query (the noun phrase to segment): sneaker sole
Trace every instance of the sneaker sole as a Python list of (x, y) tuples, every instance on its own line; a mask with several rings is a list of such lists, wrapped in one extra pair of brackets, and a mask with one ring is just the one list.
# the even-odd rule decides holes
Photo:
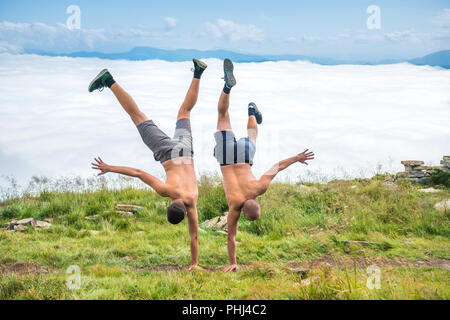
[(236, 85), (236, 80), (233, 73), (234, 67), (232, 61), (228, 59), (225, 59), (224, 62), (224, 72), (226, 81), (226, 85), (230, 88)]
[(193, 59), (193, 61), (197, 64), (203, 69), (205, 70), (208, 66), (207, 65), (207, 64), (202, 61), (197, 59)]
[(106, 73), (108, 72), (108, 69), (103, 69), (90, 83), (88, 87), (88, 91), (91, 92), (92, 92), (91, 90), (91, 86), (98, 80)]

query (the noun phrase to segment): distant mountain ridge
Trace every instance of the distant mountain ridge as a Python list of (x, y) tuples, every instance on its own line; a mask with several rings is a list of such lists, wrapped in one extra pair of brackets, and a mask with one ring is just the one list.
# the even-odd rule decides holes
[(440, 51), (427, 55), (423, 57), (414, 59), (409, 61), (410, 63), (418, 65), (422, 65), (439, 66), (448, 69), (450, 69), (450, 50), (445, 50), (447, 51)]
[(91, 58), (97, 58), (113, 60), (130, 60), (134, 61), (151, 60), (157, 59), (174, 62), (187, 61), (194, 57), (199, 58), (215, 58), (222, 59), (229, 58), (236, 62), (255, 62), (278, 61), (296, 61), (301, 60), (324, 65), (337, 65), (346, 64), (369, 65), (377, 65), (407, 62), (417, 65), (423, 65), (438, 66), (443, 68), (450, 69), (450, 50), (440, 51), (421, 57), (409, 60), (392, 59), (374, 62), (366, 61), (360, 61), (340, 60), (328, 58), (323, 58), (301, 55), (269, 55), (247, 54), (224, 50), (206, 50), (206, 51), (191, 49), (184, 49), (168, 50), (149, 47), (137, 47), (127, 52), (121, 53), (107, 53), (82, 51), (70, 53), (52, 53), (36, 50), (27, 50), (26, 53), (50, 56), (55, 56)]

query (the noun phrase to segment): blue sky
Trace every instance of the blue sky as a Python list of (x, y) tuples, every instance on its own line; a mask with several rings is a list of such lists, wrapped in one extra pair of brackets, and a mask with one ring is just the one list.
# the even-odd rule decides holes
[[(377, 0), (303, 1), (174, 1), (61, 1), (1, 0), (0, 5), (0, 51), (20, 51), (26, 49), (36, 49), (58, 52), (67, 52), (81, 50), (94, 50), (110, 52), (123, 52), (140, 45), (167, 48), (227, 49), (242, 52), (283, 54), (302, 54), (343, 59), (373, 60), (391, 58), (410, 58), (424, 55), (439, 50), (450, 49), (450, 1), (421, 1), (413, 0), (381, 1)], [(65, 26), (68, 16), (66, 10), (69, 5), (78, 5), (81, 11), (81, 30), (70, 30)], [(371, 4), (380, 7), (381, 29), (367, 29), (366, 22), (369, 16), (366, 10)]]

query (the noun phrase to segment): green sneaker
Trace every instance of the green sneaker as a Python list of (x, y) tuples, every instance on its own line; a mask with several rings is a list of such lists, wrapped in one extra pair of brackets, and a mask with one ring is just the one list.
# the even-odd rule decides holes
[(106, 85), (105, 81), (110, 77), (112, 77), (108, 70), (107, 69), (103, 69), (91, 82), (89, 85), (88, 90), (90, 92), (92, 92), (98, 89), (99, 91), (103, 91), (103, 88), (107, 86)]
[(207, 67), (207, 64), (202, 61), (201, 61), (197, 59), (193, 59), (193, 60), (195, 71), (199, 71), (203, 72)]
[(194, 78), (200, 79), (202, 74), (207, 67), (207, 64), (197, 59), (193, 59), (194, 66), (195, 67), (191, 69), (194, 73)]

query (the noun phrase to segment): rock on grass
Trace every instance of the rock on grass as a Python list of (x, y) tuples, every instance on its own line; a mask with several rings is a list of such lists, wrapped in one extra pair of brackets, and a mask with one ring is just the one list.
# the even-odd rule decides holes
[(51, 226), (52, 226), (52, 224), (46, 221), (42, 221), (36, 220), (32, 218), (28, 218), (26, 219), (18, 220), (14, 220), (10, 222), (5, 225), (6, 230), (13, 231), (24, 231), (28, 229), (28, 227), (39, 228), (47, 228)]
[(443, 211), (450, 210), (450, 199), (446, 199), (442, 201), (435, 204), (434, 207), (435, 209), (439, 211)]

